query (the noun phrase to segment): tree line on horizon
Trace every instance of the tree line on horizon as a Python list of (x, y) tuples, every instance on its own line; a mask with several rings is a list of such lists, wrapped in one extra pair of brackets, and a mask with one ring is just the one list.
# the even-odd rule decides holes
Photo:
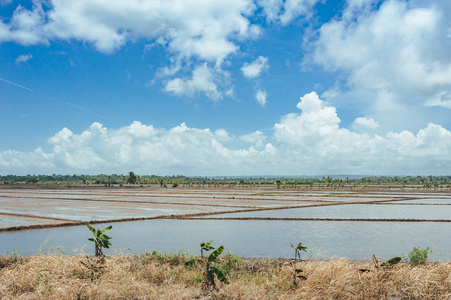
[(445, 185), (449, 187), (451, 184), (451, 176), (370, 176), (358, 178), (352, 178), (340, 176), (334, 177), (329, 176), (317, 177), (289, 177), (277, 176), (271, 177), (267, 176), (263, 177), (210, 177), (175, 175), (169, 176), (147, 175), (135, 175), (133, 171), (125, 175), (124, 174), (72, 175), (63, 175), (59, 174), (45, 175), (8, 175), (0, 176), (0, 184), (71, 184), (94, 185), (108, 185), (138, 184), (142, 185), (157, 184), (161, 186), (168, 184), (175, 186), (182, 185), (214, 186), (225, 185), (274, 185), (286, 187), (321, 185), (329, 187), (339, 187), (361, 185), (420, 185), (431, 188), (435, 188)]

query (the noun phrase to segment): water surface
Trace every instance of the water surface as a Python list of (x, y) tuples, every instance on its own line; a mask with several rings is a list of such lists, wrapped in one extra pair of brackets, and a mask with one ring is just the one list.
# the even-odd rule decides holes
[[(405, 255), (415, 246), (436, 248), (436, 253), (431, 256), (431, 260), (451, 261), (451, 223), (410, 223), (358, 222), (280, 221), (168, 220), (149, 220), (147, 221), (116, 223), (109, 233), (112, 237), (112, 249), (105, 250), (106, 255), (119, 251), (130, 253), (142, 253), (155, 250), (162, 252), (174, 252), (185, 250), (192, 254), (199, 254), (199, 244), (212, 239), (216, 247), (222, 245), (231, 253), (247, 257), (291, 257), (293, 251), (289, 244), (301, 242), (314, 252), (305, 255), (310, 258), (321, 258), (344, 257), (352, 259), (370, 259), (373, 253), (383, 258)], [(63, 247), (66, 254), (80, 253), (93, 254), (94, 246), (87, 240), (92, 233), (84, 226), (0, 233), (0, 254), (15, 251), (25, 255), (35, 254), (39, 248), (44, 254), (59, 246)], [(110, 224), (102, 224), (98, 227), (104, 228)]]
[(218, 218), (228, 217), (232, 218), (255, 217), (290, 218), (333, 218), (356, 219), (425, 219), (429, 220), (446, 219), (451, 219), (451, 206), (427, 205), (412, 205), (380, 204), (347, 204), (345, 205), (322, 206), (316, 207), (294, 208), (290, 209), (272, 210), (250, 212), (232, 213), (214, 215), (207, 217)]

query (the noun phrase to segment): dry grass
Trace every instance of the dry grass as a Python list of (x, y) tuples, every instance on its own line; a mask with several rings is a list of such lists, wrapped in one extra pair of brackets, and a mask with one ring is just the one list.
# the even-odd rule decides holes
[[(181, 254), (165, 255), (155, 253), (129, 257), (121, 256), (105, 257), (104, 261), (80, 256), (63, 256), (51, 255), (37, 256), (26, 259), (12, 259), (4, 256), (0, 257), (0, 299), (196, 299), (451, 299), (451, 262), (439, 263), (430, 263), (414, 267), (407, 264), (399, 264), (388, 270), (375, 270), (370, 263), (359, 263), (347, 260), (327, 261), (307, 261), (299, 262), (294, 266), (287, 260), (255, 259), (244, 259), (229, 255), (221, 258), (220, 265), (230, 281), (229, 285), (218, 283), (219, 290), (206, 293), (201, 290), (201, 284), (203, 271), (201, 266), (187, 267), (183, 264), (189, 258)], [(293, 285), (293, 271), (295, 267), (302, 268), (307, 280), (298, 281), (297, 287)], [(366, 267), (370, 272), (362, 273), (357, 270)]]

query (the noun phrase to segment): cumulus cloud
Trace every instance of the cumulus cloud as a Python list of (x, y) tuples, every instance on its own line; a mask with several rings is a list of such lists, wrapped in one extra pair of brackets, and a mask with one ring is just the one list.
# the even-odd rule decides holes
[(243, 135), (239, 137), (240, 139), (241, 140), (247, 143), (255, 145), (255, 147), (259, 148), (263, 146), (263, 144), (267, 138), (262, 131), (256, 131), (251, 133)]
[[(124, 173), (132, 170), (140, 174), (231, 175), (255, 175), (264, 174), (287, 175), (343, 174), (393, 175), (406, 174), (435, 175), (448, 174), (451, 167), (451, 132), (440, 125), (431, 123), (416, 133), (405, 130), (400, 132), (388, 132), (383, 135), (371, 134), (340, 127), (341, 121), (334, 106), (328, 106), (313, 92), (303, 96), (297, 105), (299, 111), (284, 116), (274, 125), (272, 137), (267, 137), (261, 130), (235, 137), (222, 128), (214, 131), (189, 127), (184, 123), (169, 129), (158, 128), (135, 121), (131, 125), (116, 129), (109, 129), (99, 123), (94, 123), (81, 133), (74, 133), (66, 127), (47, 140), (53, 148), (48, 154), (39, 148), (30, 153), (8, 150), (0, 151), (0, 169), (6, 173)], [(361, 117), (357, 123), (370, 127), (376, 127), (377, 122), (367, 117)], [(241, 141), (252, 145), (247, 148), (235, 147)], [(267, 139), (275, 140), (275, 143), (265, 143)]]
[(33, 58), (33, 55), (31, 54), (25, 54), (27, 55), (23, 54), (25, 55), (21, 55), (16, 58), (15, 62), (18, 63), (24, 63), (28, 61)]
[(205, 64), (195, 67), (191, 78), (175, 78), (168, 81), (165, 86), (165, 90), (178, 96), (186, 95), (192, 97), (198, 92), (202, 92), (209, 98), (214, 101), (218, 101), (222, 99), (222, 93), (218, 89), (216, 82), (215, 76), (217, 76), (216, 72)]
[(167, 2), (162, 0), (148, 1), (132, 0), (128, 1), (116, 0), (109, 1), (95, 0), (61, 0), (52, 2), (45, 10), (41, 1), (34, 1), (32, 10), (28, 10), (19, 5), (10, 19), (0, 23), (0, 41), (14, 41), (24, 45), (31, 45), (45, 43), (55, 39), (70, 40), (76, 40), (92, 43), (99, 52), (110, 53), (124, 46), (126, 42), (143, 38), (153, 41), (157, 45), (165, 47), (171, 52), (178, 56), (188, 58), (193, 56), (206, 61), (214, 61), (224, 58), (239, 49), (234, 40), (254, 38), (259, 35), (260, 31), (259, 27), (251, 24), (248, 18), (256, 8), (252, 1), (248, 0), (189, 1), (179, 0)]
[[(371, 135), (350, 130), (339, 126), (341, 121), (334, 107), (326, 106), (316, 93), (311, 93), (303, 96), (297, 106), (303, 112), (299, 114), (295, 113), (286, 115), (274, 127), (274, 137), (291, 156), (290, 159), (293, 164), (308, 165), (313, 168), (328, 173), (333, 170), (338, 173), (356, 174), (360, 172), (376, 174), (416, 174), (432, 172), (446, 172), (445, 165), (449, 166), (451, 162), (446, 156), (450, 154), (451, 133), (440, 125), (430, 124), (416, 134), (406, 131), (400, 133), (388, 132), (385, 136)], [(366, 118), (366, 124), (374, 124)]]
[(233, 140), (231, 136), (229, 134), (225, 129), (219, 129), (214, 132), (219, 141), (224, 142), (228, 142)]
[(263, 107), (265, 106), (267, 102), (266, 97), (267, 99), (267, 92), (263, 90), (257, 90), (256, 94), (256, 98), (259, 104)]
[(372, 118), (364, 117), (357, 117), (353, 122), (351, 126), (354, 130), (360, 131), (373, 130), (378, 128), (379, 127), (379, 123)]
[(259, 56), (256, 60), (251, 63), (244, 63), (241, 69), (242, 72), (245, 77), (249, 79), (255, 78), (259, 76), (263, 71), (268, 70), (269, 66), (267, 57)]
[(385, 91), (395, 94), (398, 100), (424, 102), (431, 96), (451, 90), (451, 57), (449, 53), (451, 49), (447, 32), (451, 25), (451, 8), (440, 1), (433, 5), (428, 2), (422, 5), (405, 1), (392, 0), (383, 2), (380, 7), (374, 6), (372, 1), (357, 1), (350, 1), (341, 18), (336, 18), (325, 24), (319, 30), (319, 35), (314, 45), (314, 51), (305, 61), (311, 60), (328, 70), (345, 72), (348, 84), (354, 88), (372, 91)]
[(65, 126), (62, 130), (57, 133), (46, 141), (50, 144), (60, 144), (66, 141), (70, 141), (70, 139), (73, 135), (73, 132), (67, 128)]

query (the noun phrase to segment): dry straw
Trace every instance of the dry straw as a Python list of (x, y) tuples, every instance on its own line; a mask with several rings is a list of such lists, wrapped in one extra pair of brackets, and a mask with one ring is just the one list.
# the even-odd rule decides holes
[[(187, 267), (183, 264), (189, 257), (177, 255), (146, 254), (138, 256), (106, 256), (103, 263), (100, 259), (90, 258), (91, 263), (98, 267), (94, 273), (85, 256), (69, 256), (47, 255), (26, 258), (0, 257), (0, 299), (195, 299), (426, 299), (451, 299), (451, 262), (434, 262), (414, 267), (404, 263), (397, 265), (390, 269), (375, 269), (371, 262), (363, 263), (345, 260), (309, 261), (296, 262), (295, 266), (304, 269), (303, 274), (309, 279), (301, 281), (294, 287), (292, 280), (293, 274), (293, 265), (287, 260), (255, 259), (244, 259), (229, 255), (221, 258), (222, 267), (227, 273), (230, 285), (218, 284), (219, 289), (206, 294), (201, 289), (203, 269), (195, 267)], [(371, 272), (359, 273), (359, 268), (368, 268)]]

